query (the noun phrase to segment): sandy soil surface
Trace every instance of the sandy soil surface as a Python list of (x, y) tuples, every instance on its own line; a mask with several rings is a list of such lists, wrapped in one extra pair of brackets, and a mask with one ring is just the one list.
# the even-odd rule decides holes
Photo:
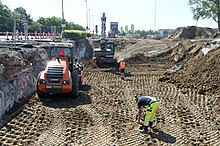
[[(80, 93), (80, 97), (76, 99), (58, 96), (52, 96), (45, 99), (40, 99), (34, 94), (22, 107), (16, 116), (2, 128), (0, 130), (0, 145), (73, 145), (88, 146), (101, 145), (118, 146), (151, 145), (155, 146), (166, 145), (211, 145), (216, 146), (220, 145), (220, 118), (217, 111), (219, 100), (216, 95), (202, 95), (195, 91), (189, 88), (183, 90), (170, 83), (164, 82), (160, 82), (159, 80), (167, 70), (167, 64), (162, 61), (154, 63), (145, 61), (129, 63), (126, 70), (126, 80), (121, 80), (117, 72), (112, 68), (104, 68), (100, 69), (96, 67), (88, 60), (84, 72), (84, 82), (83, 89)], [(143, 134), (139, 133), (137, 124), (135, 124), (135, 116), (137, 112), (137, 106), (132, 102), (132, 98), (135, 94), (142, 95), (148, 95), (157, 97), (160, 101), (161, 105), (157, 113), (153, 128), (149, 130), (149, 134)], [(154, 47), (143, 50), (147, 55)], [(168, 45), (162, 48), (162, 50), (173, 47)], [(157, 53), (161, 47), (153, 50)], [(164, 55), (166, 59), (169, 58)]]

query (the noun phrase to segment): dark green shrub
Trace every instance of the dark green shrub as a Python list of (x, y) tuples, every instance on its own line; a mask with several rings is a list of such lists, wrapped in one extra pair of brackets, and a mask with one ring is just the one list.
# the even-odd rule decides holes
[(74, 40), (78, 40), (79, 38), (86, 37), (91, 37), (92, 35), (92, 34), (85, 31), (75, 30), (64, 30), (62, 33), (62, 38), (64, 38)]

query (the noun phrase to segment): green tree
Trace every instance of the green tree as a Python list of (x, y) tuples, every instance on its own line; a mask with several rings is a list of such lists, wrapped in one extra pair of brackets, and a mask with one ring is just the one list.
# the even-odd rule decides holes
[(33, 20), (30, 15), (31, 14), (27, 14), (26, 10), (24, 8), (20, 7), (19, 7), (15, 9), (13, 13), (14, 14), (17, 21), (16, 22), (17, 30), (19, 31), (23, 31), (23, 27), (24, 29), (23, 25), (25, 20), (29, 23), (27, 24), (30, 24), (34, 21)]
[(0, 32), (13, 31), (13, 17), (12, 12), (6, 5), (0, 4)]
[[(54, 17), (46, 18), (41, 17), (36, 21), (42, 25), (42, 31), (49, 32), (51, 28), (51, 26), (56, 26), (57, 32), (61, 32), (61, 18), (53, 16)], [(85, 31), (85, 27), (84, 29), (81, 25), (76, 24), (73, 22), (67, 22), (66, 20), (66, 29), (69, 30), (80, 30)]]
[(56, 30), (57, 32), (61, 32), (61, 18), (53, 16), (53, 17), (48, 18), (40, 17), (37, 21), (40, 25), (41, 23), (42, 32), (50, 32), (51, 30), (51, 26), (56, 26)]
[(218, 23), (218, 30), (220, 30), (220, 4), (219, 0), (189, 0), (189, 1), (188, 5), (189, 4), (192, 10), (193, 14), (193, 19), (198, 20), (201, 18), (203, 19), (207, 19), (211, 18)]
[(41, 24), (39, 22), (33, 21), (29, 26), (29, 32), (36, 32), (34, 31), (40, 32), (40, 30)]
[[(61, 18), (53, 16), (53, 17), (48, 18), (40, 17), (37, 21), (33, 21), (30, 14), (28, 14), (26, 10), (24, 8), (20, 7), (17, 8), (12, 12), (6, 5), (0, 4), (0, 32), (5, 32), (7, 31), (12, 32), (14, 23), (13, 21), (15, 15), (16, 21), (16, 29), (19, 31), (24, 31), (24, 23), (26, 19), (29, 25), (29, 32), (31, 32), (40, 31), (40, 27), (42, 32), (50, 32), (51, 30), (51, 26), (56, 26), (56, 30), (57, 32), (61, 32)], [(80, 30), (85, 31), (85, 28), (84, 28), (80, 25), (73, 22), (67, 22), (66, 20), (66, 29), (71, 30)]]
[(66, 29), (69, 30), (80, 30), (85, 31), (86, 29), (81, 26), (82, 25), (76, 24), (73, 22), (66, 22)]

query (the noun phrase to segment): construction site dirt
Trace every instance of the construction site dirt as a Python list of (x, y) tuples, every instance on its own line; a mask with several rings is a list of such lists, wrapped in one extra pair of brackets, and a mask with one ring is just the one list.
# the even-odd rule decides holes
[[(150, 40), (143, 41), (150, 47), (144, 46), (147, 48), (140, 47), (138, 52), (127, 57), (123, 55), (129, 52), (129, 47), (117, 53), (119, 58), (124, 56), (126, 64), (126, 75), (125, 80), (121, 80), (120, 75), (114, 68), (99, 68), (95, 66), (91, 60), (84, 61), (84, 82), (78, 98), (70, 98), (57, 95), (41, 99), (35, 94), (20, 106), (16, 108), (17, 114), (4, 126), (0, 130), (0, 145), (69, 145), (92, 146), (101, 145), (118, 146), (151, 145), (155, 146), (166, 145), (209, 145), (216, 146), (220, 145), (220, 118), (219, 101), (220, 99), (218, 94), (201, 94), (197, 89), (186, 86), (176, 86), (175, 81), (178, 78), (173, 74), (177, 71), (181, 75), (182, 68), (192, 59), (199, 58), (199, 50), (206, 46), (209, 41), (193, 41), (186, 40), (182, 41)], [(157, 112), (155, 121), (152, 127), (147, 134), (143, 134), (138, 131), (139, 126), (136, 122), (137, 106), (132, 100), (133, 95), (150, 95), (158, 98), (161, 104)], [(179, 78), (180, 83), (186, 83)], [(175, 71), (172, 67), (177, 66)], [(136, 44), (132, 44), (138, 46), (138, 40)], [(8, 117), (11, 115), (9, 110)], [(166, 41), (166, 46), (163, 45)]]

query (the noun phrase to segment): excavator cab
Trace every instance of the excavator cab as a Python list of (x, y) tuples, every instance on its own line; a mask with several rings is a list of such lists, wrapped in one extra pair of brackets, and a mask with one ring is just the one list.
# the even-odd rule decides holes
[(106, 48), (110, 50), (112, 55), (116, 54), (115, 53), (115, 48), (117, 45), (113, 42), (109, 42), (106, 44)]
[(101, 40), (100, 43), (100, 48), (94, 48), (93, 51), (93, 56), (96, 62), (96, 65), (100, 67), (110, 66), (114, 66), (116, 62), (116, 60), (114, 56), (115, 54), (115, 49), (117, 45), (112, 41)]

